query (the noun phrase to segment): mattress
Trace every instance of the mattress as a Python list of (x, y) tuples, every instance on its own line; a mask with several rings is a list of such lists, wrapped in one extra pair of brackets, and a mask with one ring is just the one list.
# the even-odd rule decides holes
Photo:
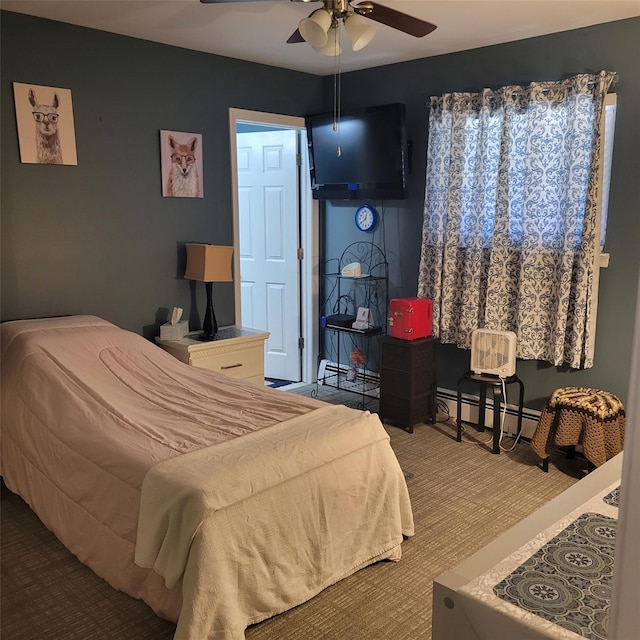
[(398, 558), (402, 539), (413, 534), (412, 512), (404, 478), (378, 416), (257, 386), (183, 364), (144, 338), (91, 315), (2, 323), (2, 376), (1, 471), (8, 488), (22, 496), (49, 529), (80, 559), (115, 588), (147, 602), (161, 616), (177, 622), (176, 639), (243, 640), (246, 627), (306, 601), (331, 584), (382, 558)]

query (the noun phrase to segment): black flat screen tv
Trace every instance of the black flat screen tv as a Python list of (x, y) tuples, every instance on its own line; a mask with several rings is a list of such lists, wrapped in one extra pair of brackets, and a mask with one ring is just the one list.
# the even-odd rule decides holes
[(406, 119), (405, 104), (396, 103), (385, 105), (368, 107), (355, 110), (342, 111), (335, 130), (333, 125), (336, 120), (333, 113), (306, 116), (306, 126), (308, 139), (311, 183), (313, 198), (318, 200), (341, 199), (402, 199), (406, 197), (407, 150)]

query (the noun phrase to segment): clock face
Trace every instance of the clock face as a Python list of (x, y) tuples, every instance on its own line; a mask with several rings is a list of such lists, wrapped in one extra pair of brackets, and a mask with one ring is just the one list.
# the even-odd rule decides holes
[(369, 232), (373, 230), (377, 219), (377, 213), (375, 209), (367, 205), (365, 205), (357, 209), (355, 216), (355, 223), (358, 229)]

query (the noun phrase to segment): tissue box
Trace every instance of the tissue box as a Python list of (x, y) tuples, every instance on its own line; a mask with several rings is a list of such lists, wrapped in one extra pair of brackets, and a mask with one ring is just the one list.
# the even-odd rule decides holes
[(160, 326), (160, 340), (180, 340), (186, 336), (189, 333), (188, 320), (183, 320), (176, 324), (172, 324), (168, 322)]

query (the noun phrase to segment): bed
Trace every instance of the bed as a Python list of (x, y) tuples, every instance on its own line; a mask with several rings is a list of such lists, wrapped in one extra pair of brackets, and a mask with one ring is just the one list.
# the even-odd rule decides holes
[(21, 496), (69, 550), (115, 588), (144, 601), (160, 616), (176, 622), (176, 640), (243, 640), (246, 627), (301, 604), (335, 582), (381, 559), (399, 560), (403, 538), (413, 535), (413, 519), (405, 479), (377, 415), (253, 385), (183, 364), (144, 338), (92, 315), (4, 322), (2, 326), (2, 372), (1, 473), (8, 488)]

